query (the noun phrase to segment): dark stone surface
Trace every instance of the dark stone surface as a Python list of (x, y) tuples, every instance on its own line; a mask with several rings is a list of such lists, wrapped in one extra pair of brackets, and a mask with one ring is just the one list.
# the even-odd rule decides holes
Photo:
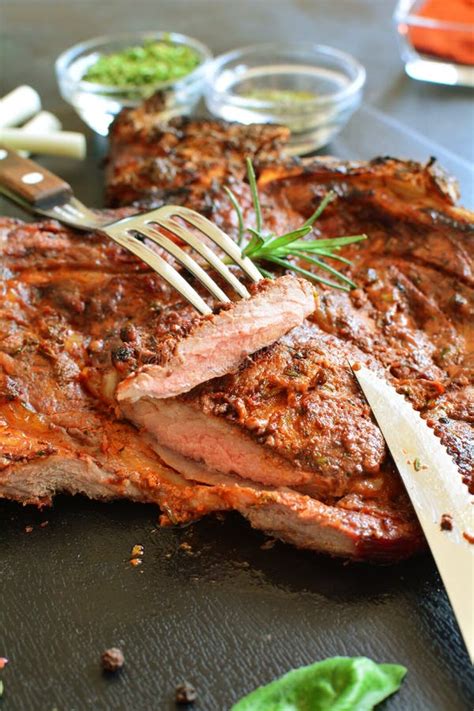
[[(1, 675), (6, 687), (0, 711), (160, 711), (174, 708), (174, 688), (185, 679), (197, 688), (199, 711), (225, 711), (241, 695), (293, 667), (333, 655), (367, 655), (379, 661), (403, 662), (410, 671), (401, 691), (382, 707), (394, 711), (464, 711), (472, 707), (474, 688), (470, 666), (432, 559), (427, 556), (393, 567), (353, 566), (278, 544), (266, 551), (259, 548), (266, 538), (252, 530), (236, 514), (221, 521), (212, 518), (181, 530), (157, 530), (157, 511), (151, 507), (124, 503), (102, 504), (61, 497), (52, 509), (41, 512), (7, 503), (0, 504), (0, 653), (11, 660)], [(449, 152), (470, 157), (472, 107), (464, 90), (416, 84), (404, 76), (389, 19), (394, 2), (382, 0), (242, 0), (232, 3), (225, 0), (142, 0), (137, 4), (117, 0), (98, 3), (92, 0), (0, 0), (0, 95), (21, 83), (30, 83), (40, 91), (45, 108), (55, 111), (70, 130), (82, 128), (79, 119), (58, 99), (51, 59), (72, 43), (103, 32), (154, 27), (180, 30), (201, 38), (217, 51), (267, 38), (314, 39), (354, 52), (369, 68), (367, 99), (377, 108), (392, 113), (388, 120), (372, 109), (363, 109), (329, 150), (343, 157), (368, 158), (379, 152), (427, 159), (433, 140), (446, 148), (440, 158), (467, 184), (465, 165)], [(72, 184), (80, 198), (91, 205), (101, 205), (103, 142), (89, 135), (89, 157), (85, 164), (62, 159), (42, 161)], [(102, 675), (100, 653), (113, 645), (122, 648), (126, 658), (125, 668), (114, 678)], [(133, 544), (144, 544), (143, 565), (133, 568), (128, 561)], [(393, 123), (393, 118), (424, 134), (428, 142)], [(1, 203), (1, 213), (20, 214), (12, 207)], [(189, 542), (192, 555), (178, 545)]]
[[(183, 529), (157, 529), (155, 508), (124, 503), (98, 504), (78, 498), (58, 500), (52, 510), (39, 511), (10, 504), (1, 504), (0, 573), (1, 577), (0, 652), (11, 659), (4, 672), (5, 694), (0, 706), (3, 711), (120, 711), (160, 711), (174, 708), (174, 688), (185, 679), (197, 689), (199, 711), (225, 711), (244, 693), (295, 666), (333, 655), (368, 655), (376, 660), (404, 663), (410, 671), (400, 693), (383, 706), (390, 711), (467, 711), (472, 700), (472, 675), (439, 578), (428, 555), (391, 568), (346, 564), (280, 544), (262, 551), (265, 536), (251, 530), (237, 514), (222, 519), (210, 518)], [(104, 676), (100, 664), (100, 653), (110, 645), (122, 648), (126, 665), (116, 677)], [(133, 544), (144, 545), (143, 565), (133, 568), (128, 561)], [(43, 529), (38, 524), (46, 519), (50, 522)], [(179, 547), (187, 542), (190, 551)]]

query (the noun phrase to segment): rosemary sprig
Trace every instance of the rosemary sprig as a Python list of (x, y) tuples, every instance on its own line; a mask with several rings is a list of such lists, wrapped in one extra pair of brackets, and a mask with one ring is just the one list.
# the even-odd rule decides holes
[[(351, 264), (350, 260), (340, 256), (336, 252), (346, 245), (358, 242), (368, 238), (365, 234), (313, 240), (303, 239), (311, 233), (315, 222), (330, 202), (336, 198), (334, 191), (327, 192), (317, 208), (301, 227), (280, 236), (265, 232), (263, 228), (262, 212), (254, 169), (250, 157), (246, 161), (248, 178), (256, 220), (255, 228), (245, 227), (242, 210), (234, 193), (228, 187), (224, 188), (236, 213), (238, 221), (238, 245), (242, 245), (246, 234), (250, 237), (241, 252), (257, 264), (262, 275), (273, 278), (273, 274), (261, 265), (273, 264), (293, 271), (309, 279), (346, 291), (356, 287), (354, 282), (324, 260), (331, 259), (347, 265)], [(327, 279), (293, 261), (288, 261), (291, 256), (300, 262), (307, 263), (327, 272), (339, 281)]]

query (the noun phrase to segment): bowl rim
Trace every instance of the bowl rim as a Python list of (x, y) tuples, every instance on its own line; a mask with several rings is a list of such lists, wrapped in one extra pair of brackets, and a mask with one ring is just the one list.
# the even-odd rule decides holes
[[(341, 50), (327, 45), (307, 41), (295, 43), (288, 42), (284, 43), (269, 42), (250, 45), (231, 50), (218, 56), (211, 62), (207, 72), (205, 96), (215, 95), (229, 103), (242, 108), (271, 109), (277, 107), (284, 107), (287, 113), (299, 113), (328, 103), (341, 102), (359, 92), (365, 85), (367, 73), (365, 67), (353, 56)], [(215, 87), (215, 81), (227, 63), (238, 57), (244, 57), (254, 52), (276, 51), (282, 53), (296, 50), (303, 53), (314, 55), (323, 55), (337, 60), (355, 72), (355, 76), (346, 87), (337, 91), (302, 101), (296, 104), (294, 109), (286, 103), (275, 101), (249, 98), (236, 94), (231, 91), (220, 90)]]
[[(124, 32), (97, 36), (75, 44), (63, 51), (55, 61), (56, 76), (59, 83), (66, 79), (85, 92), (100, 94), (106, 93), (111, 95), (164, 89), (190, 83), (200, 77), (214, 58), (211, 49), (199, 40), (191, 36), (176, 32), (163, 30), (157, 31), (147, 30)], [(172, 42), (190, 47), (199, 53), (201, 61), (191, 72), (177, 79), (138, 85), (134, 84), (120, 85), (102, 84), (81, 79), (78, 80), (70, 77), (70, 68), (77, 60), (80, 55), (89, 52), (117, 41), (132, 42), (143, 41), (147, 39), (161, 40), (167, 38)]]

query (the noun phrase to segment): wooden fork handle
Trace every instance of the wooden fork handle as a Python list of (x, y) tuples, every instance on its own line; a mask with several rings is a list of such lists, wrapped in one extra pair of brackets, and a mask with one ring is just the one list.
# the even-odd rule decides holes
[(17, 153), (0, 144), (0, 193), (4, 189), (13, 199), (17, 197), (28, 203), (34, 208), (46, 209), (55, 205), (64, 203), (72, 194), (72, 190), (68, 183), (59, 178), (41, 166), (28, 159), (22, 157)]

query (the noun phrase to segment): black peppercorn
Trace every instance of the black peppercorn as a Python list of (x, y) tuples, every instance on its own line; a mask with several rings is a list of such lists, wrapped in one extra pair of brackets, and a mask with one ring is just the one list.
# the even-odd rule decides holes
[(134, 357), (134, 353), (133, 349), (128, 346), (122, 346), (115, 348), (112, 352), (112, 363), (122, 362), (126, 362)]
[(137, 339), (137, 330), (133, 324), (129, 323), (120, 329), (120, 337), (123, 342), (135, 342)]
[(192, 704), (197, 698), (197, 693), (195, 689), (192, 685), (187, 682), (183, 682), (183, 683), (177, 686), (175, 692), (175, 700), (176, 704)]
[(124, 664), (124, 656), (121, 650), (117, 648), (110, 648), (102, 653), (101, 658), (101, 664), (104, 671), (111, 672), (116, 672), (122, 668)]
[(453, 523), (452, 516), (449, 514), (442, 514), (440, 523), (440, 527), (442, 531), (451, 531), (453, 528)]

